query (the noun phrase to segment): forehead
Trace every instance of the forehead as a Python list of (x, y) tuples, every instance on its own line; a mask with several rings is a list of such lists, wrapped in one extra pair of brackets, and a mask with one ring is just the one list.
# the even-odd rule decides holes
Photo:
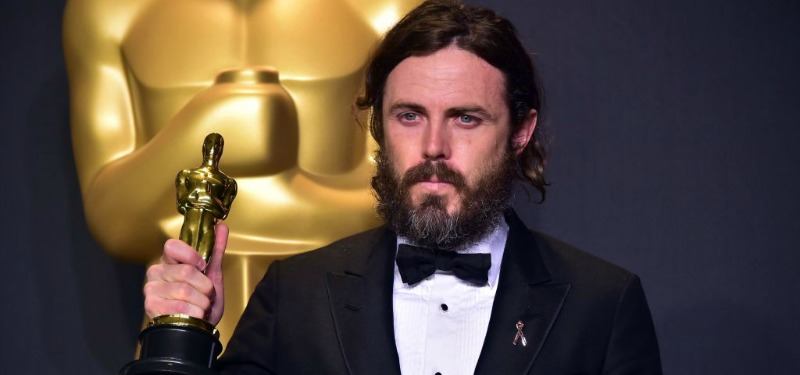
[(476, 105), (491, 111), (501, 112), (505, 109), (504, 96), (505, 83), (503, 73), (475, 54), (452, 45), (427, 56), (414, 56), (407, 58), (397, 65), (387, 78), (383, 103), (385, 109), (397, 102), (409, 102), (426, 106), (453, 106)]

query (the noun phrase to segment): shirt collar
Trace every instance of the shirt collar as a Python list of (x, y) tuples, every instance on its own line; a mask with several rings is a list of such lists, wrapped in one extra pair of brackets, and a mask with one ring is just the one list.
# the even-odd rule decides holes
[[(509, 226), (503, 217), (494, 229), (471, 246), (467, 248), (458, 251), (459, 253), (470, 254), (490, 254), (491, 258), (491, 265), (489, 270), (487, 283), (490, 287), (494, 286), (498, 279), (500, 268), (509, 230)], [(407, 237), (397, 236), (397, 247), (401, 244), (413, 244)], [(397, 273), (397, 267), (395, 264), (395, 273)]]

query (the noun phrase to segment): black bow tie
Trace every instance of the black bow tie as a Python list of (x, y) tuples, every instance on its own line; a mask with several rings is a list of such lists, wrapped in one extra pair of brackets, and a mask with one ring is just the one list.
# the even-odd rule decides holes
[(488, 278), (488, 273), (491, 263), (491, 256), (487, 254), (460, 254), (456, 252), (429, 249), (400, 243), (396, 259), (402, 281), (410, 285), (416, 284), (434, 273), (437, 269), (451, 272), (460, 279), (479, 285), (487, 284)]

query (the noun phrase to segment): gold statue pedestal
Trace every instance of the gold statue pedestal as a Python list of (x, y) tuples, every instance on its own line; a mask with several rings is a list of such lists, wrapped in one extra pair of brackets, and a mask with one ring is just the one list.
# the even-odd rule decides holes
[(120, 375), (214, 375), (218, 374), (212, 368), (222, 349), (217, 330), (208, 322), (185, 315), (177, 314), (157, 317), (148, 327), (141, 332), (139, 338), (141, 345), (140, 358), (124, 366), (120, 371)]
[[(120, 375), (211, 375), (216, 373), (213, 369), (216, 359), (222, 350), (219, 333), (213, 324), (201, 319), (182, 314), (169, 314), (155, 317), (140, 334), (139, 339), (141, 346), (139, 359), (129, 363), (120, 370)], [(201, 167), (179, 171), (175, 179), (177, 210), (184, 215), (184, 221), (179, 238), (198, 252), (207, 266), (211, 264), (216, 237), (215, 228), (216, 221), (226, 218), (237, 193), (237, 182), (219, 170), (219, 163), (223, 150), (224, 142), (221, 134), (211, 133), (206, 136), (202, 147), (203, 161)]]

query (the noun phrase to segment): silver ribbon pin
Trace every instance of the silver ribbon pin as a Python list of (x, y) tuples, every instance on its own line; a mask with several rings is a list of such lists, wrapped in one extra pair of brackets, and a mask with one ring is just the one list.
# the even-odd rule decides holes
[(521, 320), (517, 322), (516, 322), (515, 326), (517, 331), (515, 336), (513, 340), (513, 345), (517, 346), (520, 342), (523, 347), (527, 347), (527, 340), (523, 331), (524, 326), (525, 326), (523, 322)]

